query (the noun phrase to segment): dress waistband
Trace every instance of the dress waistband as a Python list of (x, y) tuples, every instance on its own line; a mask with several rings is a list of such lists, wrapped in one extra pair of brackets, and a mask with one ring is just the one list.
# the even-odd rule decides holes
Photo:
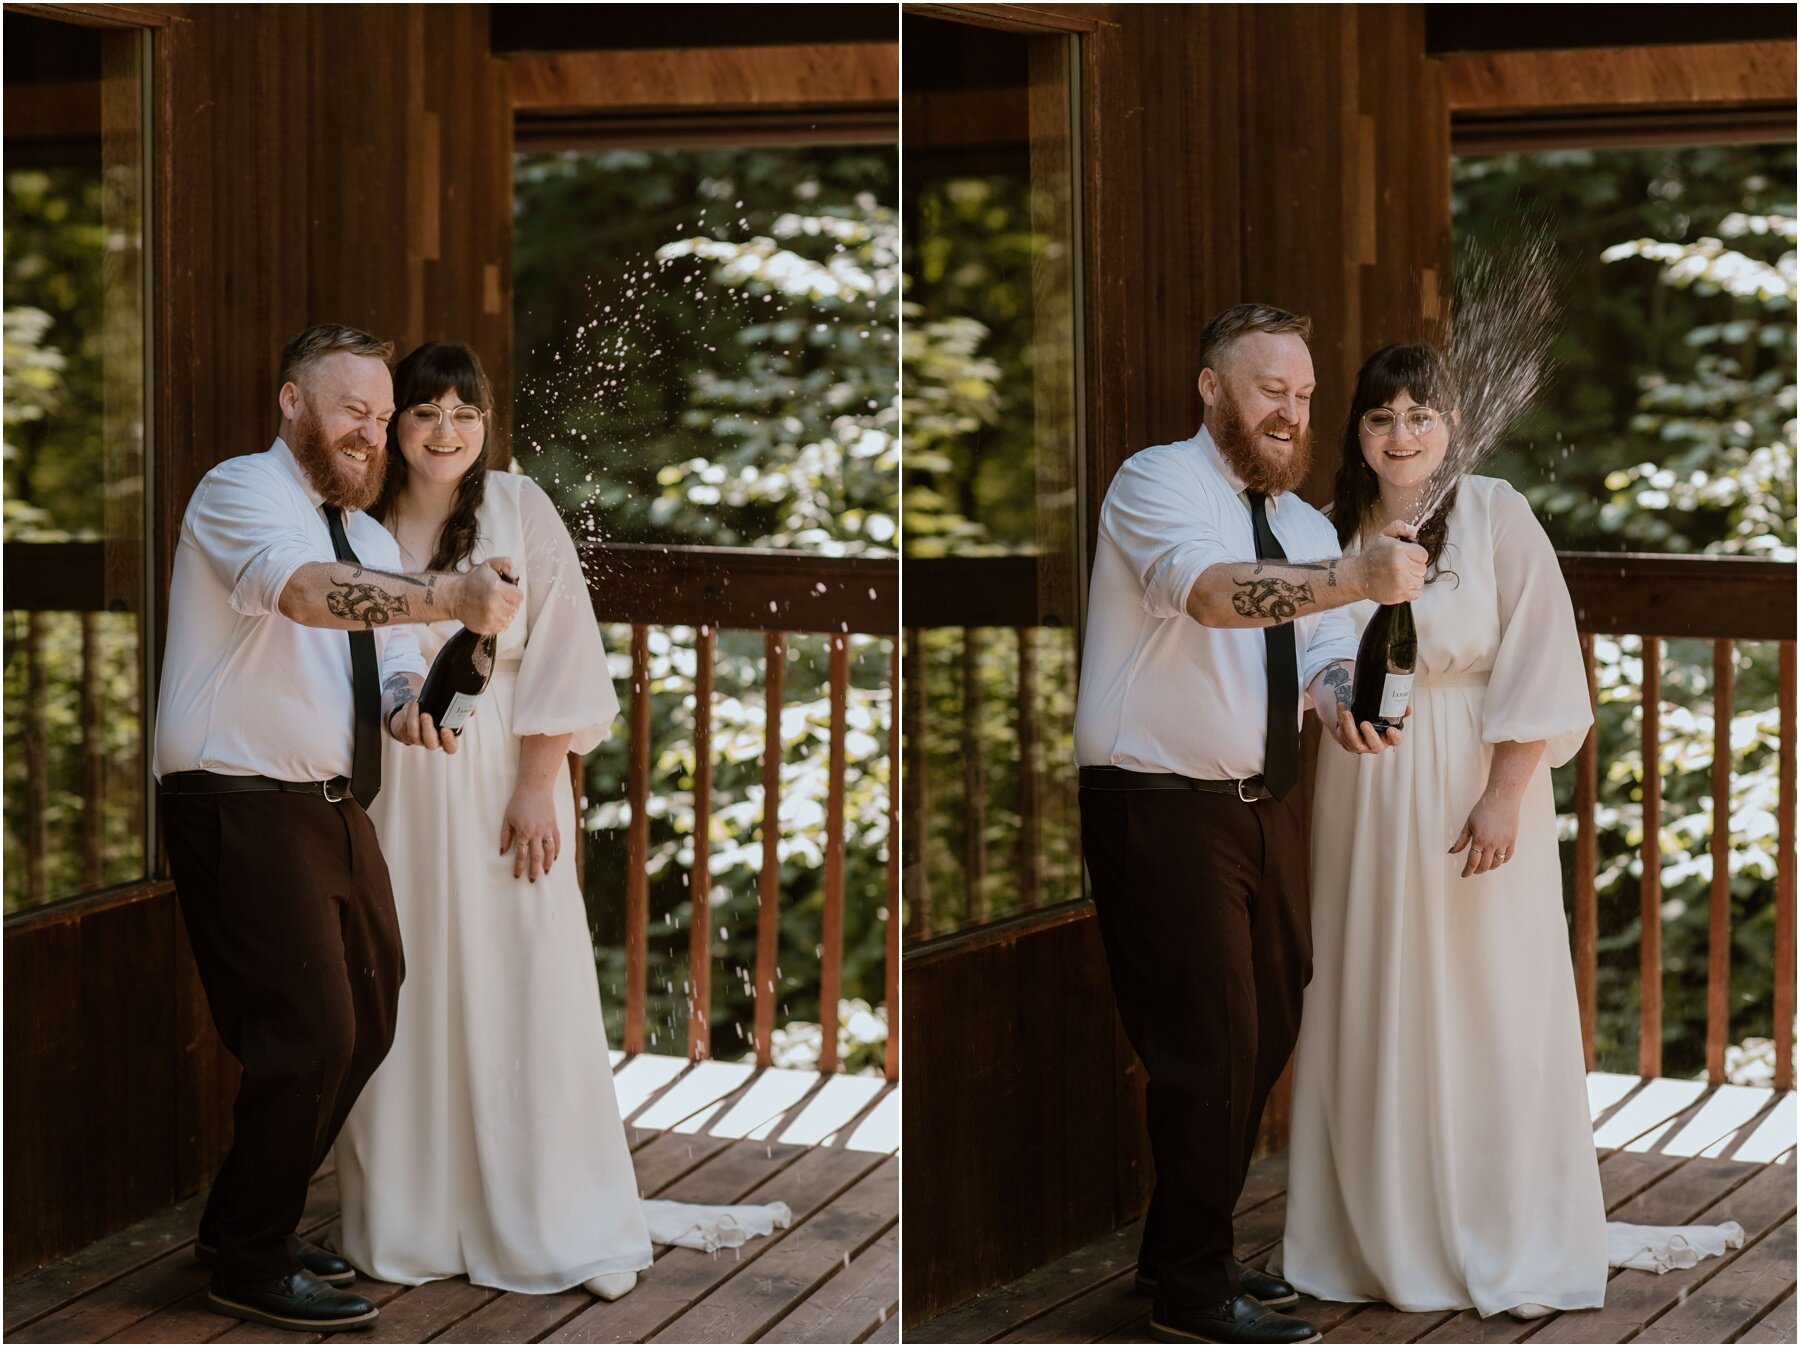
[(1486, 687), (1490, 682), (1492, 670), (1478, 670), (1434, 675), (1430, 674), (1421, 674), (1416, 677), (1413, 686), (1417, 689)]

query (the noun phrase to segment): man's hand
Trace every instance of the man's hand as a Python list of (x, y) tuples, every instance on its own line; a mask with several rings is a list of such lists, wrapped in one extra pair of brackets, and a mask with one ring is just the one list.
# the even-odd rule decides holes
[(1390, 728), (1379, 732), (1371, 722), (1355, 723), (1348, 706), (1339, 706), (1334, 717), (1322, 717), (1325, 728), (1346, 752), (1361, 754), (1379, 754), (1400, 745), (1403, 737), (1400, 729)]
[(491, 558), (458, 578), (455, 607), (458, 619), (470, 630), (481, 635), (494, 635), (504, 630), (510, 623), (522, 602), (522, 596), (513, 577), (510, 558)]
[(1415, 534), (1413, 527), (1401, 520), (1390, 524), (1356, 559), (1359, 586), (1367, 597), (1382, 605), (1416, 601), (1422, 592), (1428, 556), (1425, 549), (1412, 540)]
[(387, 721), (389, 733), (396, 741), (405, 745), (440, 751), (452, 756), (458, 751), (459, 739), (454, 733), (437, 729), (429, 715), (423, 715), (417, 699), (409, 699), (390, 713)]

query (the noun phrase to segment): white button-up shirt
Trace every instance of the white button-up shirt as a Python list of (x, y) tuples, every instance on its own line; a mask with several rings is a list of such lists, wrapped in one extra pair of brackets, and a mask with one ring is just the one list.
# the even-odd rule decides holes
[[(1093, 567), (1074, 733), (1077, 763), (1217, 780), (1253, 777), (1264, 771), (1268, 697), (1266, 640), (1263, 627), (1207, 628), (1187, 613), (1187, 596), (1203, 572), (1218, 563), (1255, 561), (1255, 538), (1243, 483), (1227, 464), (1204, 427), (1190, 440), (1143, 449), (1128, 459), (1113, 479), (1103, 504)], [(1355, 658), (1358, 638), (1346, 608), (1304, 614), (1295, 621), (1302, 695), (1293, 709), (1297, 724), (1304, 711), (1306, 686), (1330, 661)], [(1266, 502), (1269, 525), (1292, 563), (1339, 556), (1335, 529), (1325, 517), (1298, 496), (1285, 493)]]
[[(159, 780), (168, 773), (199, 769), (230, 775), (262, 775), (288, 781), (314, 781), (350, 775), (353, 754), (354, 700), (350, 646), (345, 630), (305, 626), (282, 615), (277, 604), (285, 586), (300, 566), (336, 559), (321, 499), (290, 449), (279, 437), (268, 451), (229, 459), (206, 473), (187, 506), (173, 566), (167, 642), (156, 720), (154, 772)], [(345, 513), (346, 537), (361, 564), (392, 572), (402, 570), (397, 542), (380, 523), (362, 512)], [(396, 672), (426, 672), (415, 635), (405, 623), (375, 628), (382, 683)]]

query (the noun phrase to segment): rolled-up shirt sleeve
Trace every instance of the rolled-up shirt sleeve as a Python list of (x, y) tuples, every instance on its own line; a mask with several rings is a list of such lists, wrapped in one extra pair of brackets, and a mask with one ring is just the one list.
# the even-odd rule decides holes
[(1188, 595), (1201, 575), (1213, 565), (1238, 560), (1217, 529), (1216, 507), (1198, 481), (1187, 473), (1175, 482), (1167, 472), (1156, 479), (1139, 454), (1126, 461), (1113, 480), (1103, 508), (1100, 529), (1115, 544), (1143, 586), (1142, 608), (1152, 617), (1163, 619), (1186, 615)]
[(1316, 676), (1332, 663), (1342, 660), (1355, 661), (1359, 640), (1354, 623), (1347, 608), (1340, 607), (1322, 612), (1318, 617), (1305, 648), (1301, 686), (1303, 690), (1310, 687)]
[(281, 593), (296, 571), (305, 564), (332, 559), (320, 553), (319, 544), (297, 525), (267, 480), (250, 468), (227, 472), (216, 470), (200, 483), (182, 525), (229, 594), (230, 607), (241, 615), (255, 617), (278, 613)]

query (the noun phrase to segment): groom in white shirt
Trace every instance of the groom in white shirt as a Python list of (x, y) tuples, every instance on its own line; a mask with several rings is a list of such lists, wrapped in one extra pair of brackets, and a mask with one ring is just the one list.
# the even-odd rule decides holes
[(1103, 502), (1092, 577), (1075, 728), (1085, 858), (1122, 1021), (1149, 1075), (1147, 1118), (1157, 1177), (1139, 1256), (1138, 1285), (1156, 1296), (1150, 1325), (1160, 1340), (1282, 1344), (1315, 1341), (1312, 1325), (1276, 1310), (1298, 1298), (1283, 1280), (1234, 1260), (1232, 1220), (1267, 1097), (1293, 1049), (1311, 961), (1305, 862), (1308, 847), (1294, 795), (1305, 687), (1328, 730), (1351, 752), (1379, 753), (1401, 741), (1349, 716), (1356, 637), (1343, 605), (1364, 598), (1390, 603), (1419, 597), (1427, 554), (1405, 537), (1384, 535), (1358, 556), (1341, 558), (1332, 524), (1295, 494), (1310, 469), (1311, 321), (1268, 306), (1244, 304), (1215, 315), (1201, 334), (1202, 427), (1192, 439), (1136, 452), (1117, 473)]

